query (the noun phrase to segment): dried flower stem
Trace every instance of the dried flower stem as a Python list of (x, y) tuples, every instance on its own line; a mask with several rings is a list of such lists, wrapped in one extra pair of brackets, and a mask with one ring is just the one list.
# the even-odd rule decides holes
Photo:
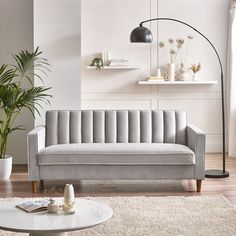
[(190, 35), (189, 34), (188, 39), (187, 48), (185, 53), (184, 62), (185, 63), (187, 59), (188, 54), (190, 45), (190, 41), (193, 40), (194, 37)]
[(179, 48), (180, 49), (178, 46), (174, 59), (174, 63), (176, 60), (176, 58), (179, 52)]
[(187, 48), (185, 53), (184, 62), (185, 63), (186, 62), (189, 49), (190, 44), (190, 40), (188, 40)]

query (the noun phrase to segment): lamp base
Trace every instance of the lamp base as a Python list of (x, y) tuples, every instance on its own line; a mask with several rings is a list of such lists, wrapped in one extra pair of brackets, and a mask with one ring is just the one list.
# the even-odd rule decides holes
[(221, 170), (213, 169), (209, 169), (211, 170), (206, 170), (205, 173), (205, 177), (208, 178), (225, 178), (229, 177), (229, 173), (230, 172)]

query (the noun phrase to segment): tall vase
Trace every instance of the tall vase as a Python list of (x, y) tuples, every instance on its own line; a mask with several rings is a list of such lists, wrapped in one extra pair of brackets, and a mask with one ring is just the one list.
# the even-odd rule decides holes
[(168, 72), (167, 70), (168, 76), (168, 81), (175, 81), (175, 63), (169, 63), (168, 66)]
[(73, 214), (75, 211), (75, 204), (74, 189), (72, 184), (66, 184), (64, 191), (64, 199), (63, 210), (65, 214)]

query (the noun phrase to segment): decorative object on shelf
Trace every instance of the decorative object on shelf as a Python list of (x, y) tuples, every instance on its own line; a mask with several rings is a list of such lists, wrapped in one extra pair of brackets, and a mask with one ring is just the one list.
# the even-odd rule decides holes
[(167, 73), (168, 75), (167, 80), (170, 81), (175, 81), (175, 63), (171, 63), (167, 64)]
[(48, 211), (48, 213), (57, 213), (59, 210), (59, 206), (54, 199), (51, 199), (49, 200), (50, 202), (47, 207)]
[(124, 58), (115, 58), (111, 59), (111, 53), (109, 52), (102, 52), (104, 53), (99, 53), (93, 54), (93, 58), (94, 57), (91, 64), (85, 68), (93, 70), (95, 69), (99, 71), (104, 70), (108, 70), (113, 69), (111, 70), (122, 69), (120, 70), (125, 69), (123, 70), (130, 69), (139, 69), (140, 67), (140, 65), (134, 65), (130, 64), (129, 60)]
[[(193, 36), (190, 35), (186, 38), (188, 38), (187, 47), (184, 58), (183, 57), (183, 52), (182, 54), (183, 48), (183, 44), (184, 46), (185, 40), (182, 38), (177, 38), (175, 41), (173, 38), (169, 38), (168, 41), (169, 45), (170, 63), (170, 64), (167, 64), (167, 73), (168, 75), (167, 80), (171, 81), (176, 80), (185, 81), (190, 79), (189, 68), (189, 67), (186, 62), (189, 50), (190, 42), (192, 39), (193, 41)], [(172, 65), (172, 64), (177, 62), (176, 61), (178, 54), (181, 62), (179, 67)], [(162, 40), (159, 44), (160, 49), (165, 47), (165, 44)], [(175, 77), (174, 75), (175, 73)]]
[(108, 66), (110, 62), (110, 53), (108, 52), (103, 52), (102, 55), (103, 66)]
[(164, 78), (161, 73), (161, 69), (159, 68), (157, 68), (157, 75), (155, 76), (149, 76), (147, 79), (147, 81), (164, 81)]
[(177, 71), (176, 76), (176, 80), (181, 81), (186, 81), (190, 80), (190, 72), (189, 74), (190, 68), (187, 63), (180, 63), (180, 66), (178, 70)]
[(51, 88), (42, 86), (34, 86), (33, 81), (33, 77), (42, 80), (42, 74), (46, 74), (49, 70), (49, 64), (46, 59), (41, 57), (42, 52), (37, 47), (36, 50), (31, 53), (26, 50), (21, 51), (18, 55), (12, 55), (16, 65), (9, 65), (3, 64), (0, 68), (0, 180), (5, 180), (10, 178), (12, 166), (12, 157), (6, 154), (7, 143), (10, 134), (17, 130), (21, 130), (26, 129), (20, 125), (14, 127), (14, 122), (21, 112), (25, 107), (34, 117), (34, 111), (40, 115), (39, 107), (41, 102), (49, 103), (48, 98), (52, 96), (46, 93)]
[(99, 71), (103, 68), (104, 64), (103, 66), (103, 62), (102, 58), (97, 57), (93, 59), (91, 64), (89, 65), (92, 66), (97, 67), (95, 68)]
[(165, 75), (163, 75), (164, 81), (168, 81), (168, 74), (167, 70), (164, 70), (163, 74)]
[(192, 80), (195, 81), (197, 80), (197, 74), (201, 69), (201, 64), (199, 63), (197, 64), (193, 64), (191, 67), (192, 73), (193, 71), (193, 76)]
[(67, 184), (65, 185), (64, 194), (64, 201), (63, 208), (64, 214), (74, 214), (75, 212), (75, 204), (74, 189), (72, 184)]
[(129, 61), (126, 59), (114, 59), (110, 60), (109, 66), (112, 67), (116, 67), (123, 66), (121, 67), (129, 66)]
[[(128, 60), (126, 59), (103, 59), (99, 57), (97, 57), (93, 59), (91, 64), (86, 68), (91, 69), (96, 68), (99, 72), (102, 69), (111, 69), (116, 68), (121, 69), (126, 68), (135, 69), (140, 67), (138, 66), (130, 66), (130, 64)], [(103, 56), (103, 58), (106, 58), (106, 56)]]
[(147, 78), (147, 81), (164, 81), (164, 77), (152, 76), (151, 76)]
[[(188, 36), (188, 40), (189, 39), (187, 48), (184, 59), (182, 58), (182, 54), (183, 46), (185, 42), (183, 38), (177, 38), (175, 41), (173, 38), (169, 38), (168, 41), (169, 45), (170, 63), (167, 64), (167, 75), (168, 73), (167, 80), (170, 81), (179, 80), (184, 81), (189, 79), (189, 76), (188, 69), (185, 65), (185, 61), (187, 57), (188, 51), (189, 49), (190, 39), (194, 39), (193, 38), (192, 36)], [(175, 65), (178, 54), (181, 58), (181, 64), (179, 70), (176, 70), (176, 66)], [(165, 44), (162, 40), (159, 44), (160, 49), (165, 47)]]
[(157, 77), (159, 78), (163, 78), (161, 73), (161, 69), (159, 68), (157, 68)]
[(218, 52), (212, 42), (203, 34), (198, 30), (189, 24), (185, 22), (176, 19), (170, 18), (162, 17), (160, 18), (155, 18), (146, 20), (141, 22), (138, 27), (137, 27), (131, 32), (130, 37), (130, 41), (133, 43), (141, 43), (139, 42), (146, 43), (151, 43), (153, 39), (152, 33), (151, 32), (148, 28), (144, 27), (143, 28), (143, 24), (148, 22), (155, 21), (171, 21), (179, 23), (185, 25), (193, 30), (205, 39), (210, 45), (214, 51), (217, 57), (219, 64), (220, 68), (221, 88), (221, 96), (222, 118), (222, 146), (223, 150), (222, 161), (222, 170), (215, 169), (211, 170), (206, 170), (204, 175), (208, 178), (222, 178), (229, 177), (229, 172), (225, 170), (225, 117), (224, 96), (224, 83), (223, 68), (221, 60)]

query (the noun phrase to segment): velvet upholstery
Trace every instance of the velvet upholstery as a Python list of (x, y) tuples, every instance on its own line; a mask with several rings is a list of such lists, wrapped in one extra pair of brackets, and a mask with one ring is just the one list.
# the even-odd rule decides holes
[(110, 110), (106, 111), (101, 110), (93, 111), (83, 110), (85, 111), (48, 111), (46, 115), (46, 146), (59, 144), (78, 143), (167, 143), (186, 144), (186, 113), (183, 111), (158, 111), (144, 110), (140, 111), (130, 110), (131, 111), (121, 110), (114, 111)]
[(91, 149), (91, 144), (85, 143), (79, 144), (71, 144), (55, 145), (49, 146), (40, 151), (38, 155), (38, 165), (68, 165), (72, 164), (95, 165), (121, 165), (148, 164), (152, 164), (156, 165), (160, 164), (177, 165), (190, 165), (195, 164), (195, 157), (194, 153), (191, 149), (184, 145), (177, 144), (139, 143), (115, 143), (94, 143)]
[(205, 136), (202, 131), (192, 126), (187, 126), (186, 115), (186, 111), (132, 110), (96, 110), (64, 111), (47, 111), (46, 116), (46, 123), (45, 127), (37, 128), (28, 134), (28, 153), (29, 179), (34, 181), (42, 179), (204, 179), (205, 147)]

